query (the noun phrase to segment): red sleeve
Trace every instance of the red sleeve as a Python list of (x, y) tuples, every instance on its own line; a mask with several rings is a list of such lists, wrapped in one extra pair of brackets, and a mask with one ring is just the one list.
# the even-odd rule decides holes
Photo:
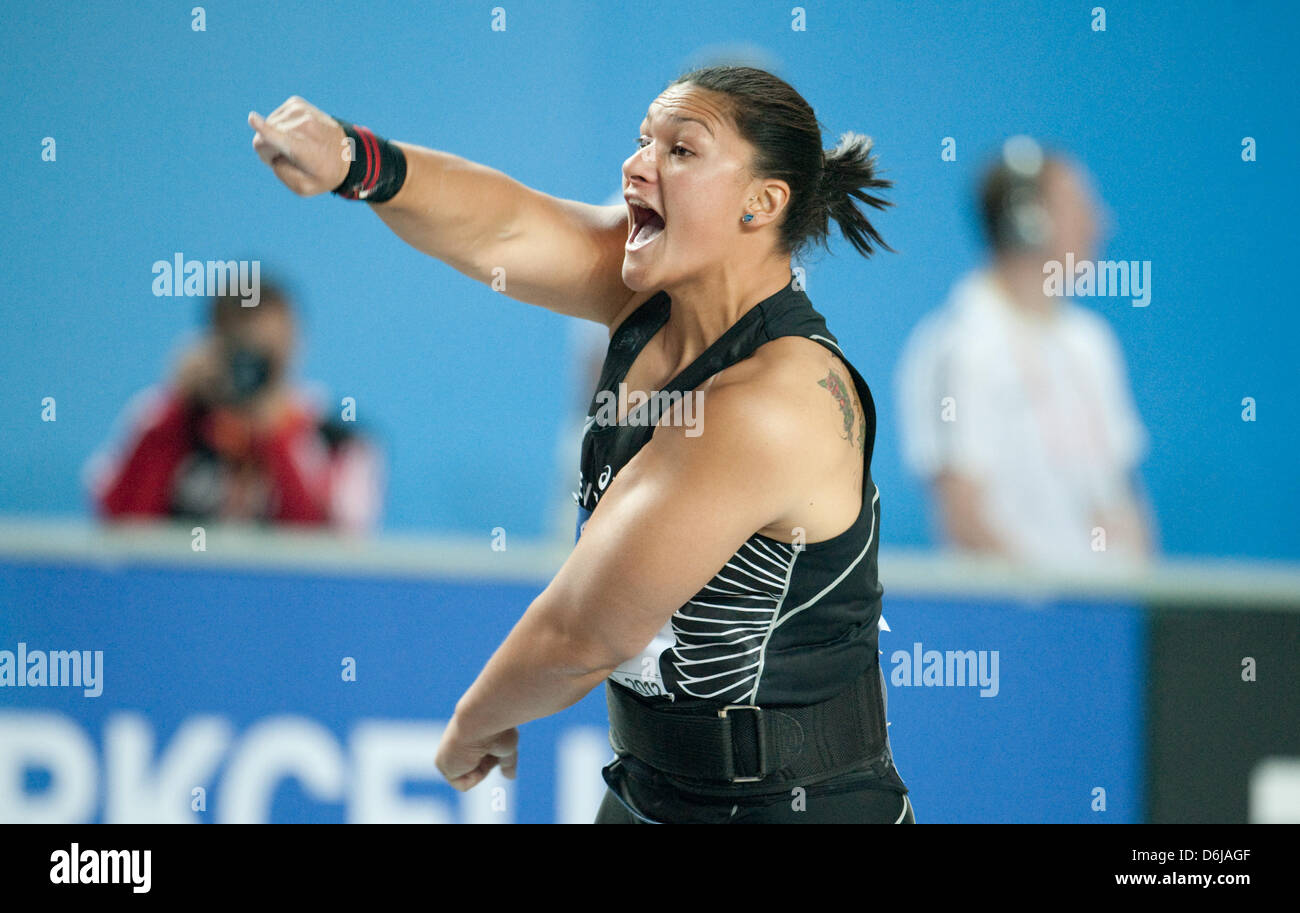
[(110, 518), (128, 515), (167, 516), (170, 504), (172, 478), (178, 465), (191, 449), (191, 441), (188, 429), (189, 411), (187, 404), (169, 392), (157, 406), (145, 415), (131, 432), (123, 454), (104, 476), (104, 481), (95, 494), (96, 507), (101, 517)]
[(269, 436), (256, 442), (254, 446), (278, 496), (278, 503), (270, 519), (280, 522), (322, 525), (330, 521), (330, 502), (328, 460), (323, 443), (317, 439), (314, 424), (308, 415), (299, 413), (294, 420), (283, 425)]

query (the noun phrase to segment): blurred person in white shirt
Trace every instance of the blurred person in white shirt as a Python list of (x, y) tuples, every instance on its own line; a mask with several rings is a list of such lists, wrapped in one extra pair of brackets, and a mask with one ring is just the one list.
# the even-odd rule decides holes
[(1001, 159), (986, 172), (980, 188), (980, 211), (992, 250), (991, 263), (960, 278), (942, 308), (926, 316), (911, 334), (899, 365), (897, 381), (903, 461), (931, 486), (944, 540), (955, 547), (1031, 565), (1067, 569), (1134, 567), (1152, 555), (1153, 525), (1140, 496), (1135, 471), (1147, 448), (1147, 435), (1132, 399), (1121, 349), (1104, 318), (1066, 298), (1045, 293), (1045, 263), (1072, 255), (1075, 261), (1094, 258), (1102, 212), (1083, 169), (1059, 155), (1048, 155), (1029, 137), (1013, 137), (1004, 145)]

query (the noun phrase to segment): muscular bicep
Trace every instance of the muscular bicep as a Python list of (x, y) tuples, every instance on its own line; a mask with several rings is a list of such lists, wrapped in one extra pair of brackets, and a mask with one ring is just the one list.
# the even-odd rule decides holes
[(619, 473), (592, 513), (571, 556), (539, 599), (543, 611), (575, 641), (590, 645), (594, 667), (611, 668), (635, 654), (653, 639), (673, 613), (695, 595), (750, 537), (789, 508), (791, 486), (782, 485), (774, 473), (777, 455), (746, 448), (743, 435), (732, 435), (717, 427), (691, 439), (682, 429), (660, 427), (653, 438)]
[(608, 325), (635, 293), (622, 283), (621, 272), (628, 217), (624, 206), (599, 206), (558, 198), (534, 189), (496, 169), (441, 151), (401, 142), (408, 164), (406, 184), (392, 201), (373, 207), (376, 214), (405, 241), (466, 275), (520, 301)]
[(495, 241), (493, 256), (500, 261), (505, 295), (561, 313), (609, 325), (636, 294), (622, 282), (623, 249), (626, 237), (626, 209), (621, 206), (598, 206), (553, 197), (531, 190), (524, 195), (518, 221)]

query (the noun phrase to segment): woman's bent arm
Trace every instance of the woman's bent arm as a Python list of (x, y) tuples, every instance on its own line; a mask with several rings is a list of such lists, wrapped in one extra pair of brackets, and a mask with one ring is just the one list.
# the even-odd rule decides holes
[(456, 726), (472, 740), (557, 712), (573, 704), (652, 640), (672, 614), (698, 592), (754, 532), (799, 504), (806, 482), (826, 467), (805, 445), (807, 427), (796, 407), (775, 402), (772, 389), (732, 390), (705, 395), (710, 421), (706, 432), (694, 438), (683, 427), (663, 426), (617, 475), (588, 520), (573, 552), (545, 591), (539, 595), (456, 707)]

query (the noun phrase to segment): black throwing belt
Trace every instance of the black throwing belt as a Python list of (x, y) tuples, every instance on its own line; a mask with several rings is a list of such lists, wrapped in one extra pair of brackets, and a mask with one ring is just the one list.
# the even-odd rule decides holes
[(610, 681), (606, 685), (612, 747), (620, 754), (625, 752), (669, 775), (735, 783), (760, 782), (781, 770), (785, 775), (767, 782), (803, 779), (822, 774), (833, 775), (877, 758), (887, 745), (878, 661), (873, 661), (849, 687), (818, 705), (763, 707), (736, 704), (705, 711), (665, 711), (643, 703), (627, 689)]

